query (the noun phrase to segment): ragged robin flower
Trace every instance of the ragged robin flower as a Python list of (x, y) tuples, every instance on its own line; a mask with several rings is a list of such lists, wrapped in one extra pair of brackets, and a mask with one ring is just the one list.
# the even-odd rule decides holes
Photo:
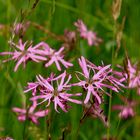
[(48, 56), (48, 60), (46, 64), (45, 63), (45, 67), (47, 67), (53, 64), (54, 63), (55, 63), (58, 70), (61, 71), (62, 70), (60, 64), (60, 63), (64, 65), (65, 69), (66, 68), (73, 66), (73, 64), (69, 62), (68, 63), (65, 59), (64, 61), (64, 54), (63, 53), (64, 47), (62, 47), (57, 51), (53, 49), (50, 49), (50, 50), (47, 56)]
[(34, 94), (34, 96), (29, 99), (34, 102), (34, 101), (43, 100), (39, 102), (38, 105), (44, 103), (46, 106), (47, 107), (52, 103), (54, 104), (54, 108), (58, 113), (58, 107), (62, 109), (65, 112), (67, 112), (67, 110), (69, 107), (67, 105), (68, 102), (72, 102), (77, 104), (81, 104), (82, 102), (76, 99), (73, 99), (70, 97), (81, 96), (81, 93), (71, 94), (68, 93), (69, 89), (70, 91), (71, 84), (69, 84), (70, 78), (71, 80), (71, 75), (69, 75), (67, 80), (65, 82), (65, 80), (67, 76), (65, 70), (65, 72), (49, 81), (41, 76), (38, 77), (39, 86), (40, 85), (41, 85), (39, 89), (39, 93), (38, 95)]
[(113, 105), (112, 109), (115, 110), (120, 110), (120, 112), (118, 116), (123, 119), (126, 119), (130, 117), (134, 117), (135, 115), (134, 107), (137, 105), (137, 102), (133, 100), (129, 100), (129, 99), (123, 97), (123, 98), (120, 99), (124, 102), (124, 105)]
[(128, 80), (128, 88), (136, 88), (137, 90), (137, 92), (140, 96), (140, 70), (138, 70), (138, 65), (132, 65), (129, 59), (127, 59), (126, 72)]
[[(111, 65), (101, 66), (97, 66), (93, 64), (87, 60), (82, 56), (79, 60), (79, 64), (82, 70), (82, 72), (77, 72), (77, 74), (76, 75), (79, 81), (79, 82), (72, 85), (79, 86), (80, 86), (84, 88), (87, 92), (86, 97), (84, 101), (85, 104), (89, 102), (91, 95), (96, 98), (99, 104), (102, 102), (100, 97), (98, 93), (101, 91), (106, 94), (109, 95), (104, 89), (105, 88), (110, 89), (116, 92), (119, 92), (120, 86), (124, 86), (123, 85), (119, 79), (115, 78), (112, 74), (113, 69), (112, 71)], [(83, 77), (82, 79), (79, 77)]]
[[(1, 52), (0, 55), (8, 55), (12, 56), (12, 57), (3, 61), (4, 62), (11, 61), (9, 60), (14, 60), (16, 61), (16, 65), (14, 69), (14, 71), (18, 71), (17, 70), (19, 66), (19, 65), (23, 64), (24, 68), (25, 67), (28, 60), (31, 60), (38, 63), (38, 62), (47, 60), (48, 59), (44, 56), (47, 54), (48, 54), (49, 48), (48, 44), (47, 44), (43, 42), (41, 42), (33, 47), (31, 42), (28, 46), (26, 41), (24, 44), (21, 38), (18, 43), (18, 44), (13, 43), (15, 42), (10, 42), (11, 46), (13, 46), (14, 51), (8, 52)], [(43, 51), (44, 47), (47, 51), (45, 52)]]
[(96, 99), (95, 99), (94, 103), (88, 102), (88, 103), (84, 105), (84, 111), (83, 118), (82, 116), (81, 123), (84, 119), (84, 118), (88, 117), (92, 117), (93, 119), (98, 118), (102, 121), (105, 126), (108, 127), (109, 125), (107, 117), (104, 115), (104, 111), (101, 107), (101, 106)]
[(78, 32), (79, 32), (81, 37), (87, 40), (89, 46), (96, 45), (94, 46), (98, 46), (101, 41), (102, 43), (102, 40), (101, 39), (97, 37), (96, 33), (92, 31), (87, 29), (86, 25), (84, 24), (82, 20), (79, 20), (73, 24), (77, 27)]
[(32, 107), (31, 105), (29, 109), (14, 107), (12, 108), (13, 112), (17, 113), (18, 116), (18, 120), (22, 122), (27, 120), (28, 119), (32, 121), (33, 123), (38, 124), (39, 124), (38, 119), (42, 117), (46, 117), (44, 116), (48, 115), (49, 111), (48, 109), (44, 110), (35, 111), (35, 110), (37, 106), (37, 102), (35, 101), (34, 100)]

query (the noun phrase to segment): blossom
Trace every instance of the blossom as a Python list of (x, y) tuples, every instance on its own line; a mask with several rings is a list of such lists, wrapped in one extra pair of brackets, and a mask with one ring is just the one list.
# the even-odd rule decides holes
[(62, 47), (57, 51), (53, 50), (55, 49), (50, 49), (49, 53), (48, 54), (49, 61), (45, 64), (45, 67), (47, 67), (53, 64), (54, 63), (55, 63), (58, 70), (61, 71), (60, 61), (64, 66), (64, 67), (69, 68), (67, 67), (73, 66), (73, 64), (64, 60), (64, 55), (62, 53), (64, 49), (64, 47)]
[(24, 109), (16, 107), (15, 106), (12, 110), (18, 114), (18, 120), (22, 122), (26, 120), (27, 119), (31, 120), (33, 123), (38, 124), (38, 120), (40, 117), (44, 117), (44, 116), (48, 115), (49, 111), (48, 109), (44, 110), (40, 110), (36, 112), (35, 111), (37, 105), (36, 101), (32, 103), (34, 104), (28, 109)]
[(64, 33), (64, 43), (61, 45), (67, 49), (67, 51), (71, 50), (75, 47), (76, 43), (76, 32), (74, 31), (65, 30)]
[(30, 24), (30, 22), (28, 21), (24, 23), (15, 23), (13, 29), (14, 34), (17, 35), (23, 36)]
[(88, 45), (90, 46), (94, 45), (97, 46), (102, 40), (96, 36), (96, 33), (87, 29), (86, 25), (84, 24), (82, 20), (79, 20), (73, 24), (77, 27), (77, 29), (80, 34), (80, 36), (88, 41)]
[[(82, 74), (81, 72), (77, 72), (76, 76), (80, 82), (73, 84), (74, 85), (83, 87), (87, 92), (86, 99), (85, 97), (84, 103), (86, 104), (90, 100), (91, 94), (96, 98), (99, 104), (102, 102), (100, 97), (98, 93), (100, 90), (108, 95), (103, 88), (105, 87), (112, 90), (116, 92), (119, 92), (119, 86), (123, 86), (124, 85), (120, 83), (122, 82), (118, 80), (112, 76), (114, 75), (110, 76), (112, 73), (111, 65), (101, 66), (97, 66), (88, 61), (82, 56), (80, 60), (79, 58), (79, 64), (82, 70)], [(77, 74), (78, 74), (84, 78), (84, 80), (81, 80)]]
[[(50, 81), (54, 78), (54, 74), (52, 72), (49, 78), (48, 76), (47, 80), (46, 78), (45, 80), (41, 75), (36, 76), (37, 81), (35, 82), (28, 82), (28, 85), (24, 91), (24, 93), (26, 93), (30, 91), (32, 91), (32, 95), (35, 96), (39, 90), (44, 90), (45, 89), (44, 84), (41, 84), (47, 81), (48, 82), (52, 82)], [(44, 82), (39, 82), (42, 80)]]
[(0, 30), (4, 29), (5, 27), (5, 25), (1, 24), (0, 25)]
[[(4, 52), (0, 53), (0, 55), (11, 55), (12, 57), (8, 59), (3, 61), (4, 62), (11, 61), (9, 60), (14, 60), (16, 61), (16, 65), (14, 69), (14, 71), (18, 71), (17, 70), (20, 64), (21, 66), (22, 62), (24, 67), (25, 67), (27, 61), (30, 60), (37, 62), (48, 60), (47, 59), (45, 55), (48, 54), (49, 49), (49, 47), (46, 43), (42, 42), (41, 42), (33, 47), (32, 48), (32, 44), (29, 44), (29, 46), (26, 50), (27, 44), (27, 42), (23, 43), (21, 39), (20, 39), (18, 43), (19, 44), (16, 44), (12, 42), (10, 42), (13, 47), (14, 45), (14, 51), (12, 52)], [(46, 51), (47, 49), (48, 51), (44, 52), (44, 50), (43, 50), (45, 47)], [(41, 48), (42, 47), (43, 47), (43, 49)]]
[(128, 119), (126, 118), (133, 117), (135, 115), (134, 106), (136, 106), (137, 102), (136, 104), (136, 101), (130, 100), (123, 98), (122, 99), (125, 104), (126, 105), (115, 105), (111, 108), (114, 110), (120, 110), (119, 117), (123, 119)]
[(84, 105), (84, 114), (81, 120), (82, 120), (87, 116), (91, 116), (93, 118), (99, 118), (104, 124), (104, 125), (108, 127), (109, 125), (107, 117), (104, 115), (104, 111), (105, 110), (101, 109), (100, 105), (97, 101), (96, 99), (94, 103), (88, 102), (88, 103)]
[[(39, 95), (35, 95), (29, 99), (34, 102), (35, 101), (40, 100), (40, 99), (44, 101), (39, 102), (38, 105), (43, 103), (47, 104), (46, 107), (48, 107), (52, 101), (53, 104), (54, 102), (54, 107), (57, 112), (59, 112), (57, 108), (59, 107), (65, 112), (67, 112), (67, 108), (70, 108), (67, 106), (67, 102), (72, 102), (77, 104), (81, 104), (82, 102), (78, 100), (74, 99), (73, 99), (70, 97), (77, 96), (81, 96), (81, 93), (71, 94), (67, 93), (68, 90), (69, 92), (71, 85), (70, 83), (69, 85), (70, 78), (71, 80), (71, 75), (69, 75), (67, 80), (65, 82), (66, 74), (66, 70), (65, 72), (58, 76), (52, 79), (51, 82), (47, 82), (49, 81), (41, 76), (38, 76), (38, 81), (39, 83), (43, 88), (40, 87), (39, 89), (40, 93)], [(57, 86), (55, 88), (55, 84), (56, 82)]]
[(9, 137), (0, 137), (0, 140), (15, 140), (13, 138)]
[(136, 65), (132, 65), (129, 59), (127, 61), (126, 72), (128, 80), (128, 88), (136, 88), (139, 95), (140, 95), (140, 72), (137, 67)]

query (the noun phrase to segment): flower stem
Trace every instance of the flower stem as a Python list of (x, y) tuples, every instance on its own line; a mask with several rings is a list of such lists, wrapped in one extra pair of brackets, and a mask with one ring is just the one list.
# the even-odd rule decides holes
[[(110, 90), (110, 95), (111, 97), (109, 99), (109, 107), (108, 116), (108, 120), (109, 126), (107, 130), (107, 140), (110, 140), (110, 128), (111, 126), (110, 125), (111, 113), (112, 99), (112, 90)], [(112, 61), (111, 59), (112, 63), (112, 69), (114, 66), (114, 62), (113, 64), (114, 60), (114, 56), (115, 52), (114, 54), (115, 50), (115, 45), (113, 45), (112, 48)], [(114, 26), (113, 30), (114, 28), (113, 33), (113, 39), (115, 42), (116, 34), (116, 22), (114, 19)]]

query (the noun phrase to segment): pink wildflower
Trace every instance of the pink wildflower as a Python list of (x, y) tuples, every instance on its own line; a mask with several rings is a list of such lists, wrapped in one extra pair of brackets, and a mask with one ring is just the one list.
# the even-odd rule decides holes
[(14, 24), (13, 31), (15, 35), (18, 35), (23, 36), (30, 24), (29, 20), (28, 22), (22, 23), (18, 23)]
[(0, 25), (0, 30), (4, 29), (5, 27), (5, 25), (1, 24)]
[[(27, 87), (25, 91), (24, 89), (24, 93), (26, 93), (30, 91), (32, 91), (32, 95), (34, 96), (38, 93), (36, 92), (39, 92), (39, 90), (45, 90), (44, 84), (41, 83), (45, 83), (47, 81), (48, 82), (52, 82), (50, 81), (54, 78), (54, 74), (52, 73), (49, 78), (45, 79), (40, 75), (38, 76), (36, 76), (37, 81), (35, 82), (29, 82)], [(39, 81), (42, 80), (42, 82)]]
[(18, 44), (16, 44), (12, 42), (11, 43), (12, 46), (14, 46), (14, 51), (12, 52), (4, 52), (0, 53), (0, 55), (11, 55), (12, 57), (8, 59), (3, 61), (4, 62), (10, 61), (11, 60), (15, 60), (17, 62), (15, 67), (14, 70), (14, 71), (18, 71), (17, 70), (19, 66), (19, 65), (23, 63), (24, 67), (25, 67), (27, 61), (30, 60), (37, 62), (43, 61), (47, 60), (45, 56), (48, 52), (44, 52), (41, 47), (47, 48), (49, 52), (49, 47), (46, 43), (42, 42), (33, 47), (32, 47), (31, 43), (27, 49), (26, 48), (27, 42), (23, 43), (21, 39), (20, 39)]
[(94, 103), (87, 102), (89, 103), (85, 104), (84, 114), (81, 120), (83, 120), (86, 116), (89, 117), (87, 116), (91, 117), (90, 116), (93, 118), (98, 118), (103, 122), (106, 127), (108, 127), (109, 126), (107, 118), (104, 114), (103, 108), (102, 110), (100, 106), (100, 105), (97, 101), (96, 99)]
[(37, 104), (36, 102), (33, 102), (33, 105), (28, 109), (23, 109), (15, 107), (14, 106), (13, 111), (17, 113), (18, 115), (18, 120), (23, 122), (24, 121), (27, 119), (30, 119), (33, 123), (38, 124), (38, 120), (40, 117), (44, 117), (44, 116), (48, 115), (49, 110), (48, 109), (44, 110), (42, 110), (35, 112), (35, 111)]
[(71, 50), (75, 47), (76, 43), (76, 32), (67, 30), (65, 30), (64, 33), (64, 43), (61, 45), (68, 50), (67, 51)]
[(80, 32), (80, 36), (88, 41), (88, 45), (91, 46), (93, 45), (98, 46), (98, 45), (102, 40), (96, 36), (96, 33), (88, 30), (86, 26), (83, 22), (82, 20), (79, 20), (73, 24), (77, 27), (78, 32)]
[[(114, 77), (109, 75), (113, 74), (112, 73), (112, 69), (109, 67), (112, 65), (102, 66), (98, 66), (98, 67), (90, 62), (90, 63), (83, 57), (82, 56), (80, 60), (79, 58), (79, 64), (81, 68), (83, 73), (79, 72), (78, 71), (76, 75), (80, 82), (79, 82), (73, 85), (82, 86), (87, 92), (87, 94), (85, 99), (84, 101), (85, 105), (90, 99), (91, 94), (96, 98), (99, 104), (101, 104), (101, 99), (99, 95), (98, 96), (98, 91), (102, 91), (108, 95), (103, 88), (105, 87), (114, 91), (117, 92), (119, 91), (119, 86), (122, 86), (121, 81), (115, 79), (117, 78)], [(80, 74), (83, 78), (84, 76), (84, 80), (81, 80), (77, 74)]]
[(45, 67), (47, 67), (53, 64), (54, 63), (55, 63), (58, 70), (61, 71), (61, 68), (59, 63), (61, 62), (61, 63), (67, 68), (71, 66), (73, 66), (73, 64), (64, 60), (64, 55), (62, 53), (64, 49), (64, 47), (62, 47), (57, 51), (56, 51), (52, 49), (50, 49), (48, 56), (49, 60), (45, 65)]
[(126, 105), (115, 105), (111, 108), (114, 110), (120, 110), (119, 117), (125, 119), (130, 118), (128, 117), (133, 117), (135, 114), (134, 110), (134, 106), (137, 104), (136, 101), (129, 100), (124, 98), (125, 99), (122, 99), (125, 104)]
[(136, 65), (133, 65), (133, 67), (129, 59), (127, 61), (127, 66), (126, 70), (127, 70), (128, 83), (128, 87), (131, 88), (136, 88), (139, 95), (140, 95), (140, 71), (138, 70)]
[[(67, 80), (65, 81), (66, 76), (66, 72), (63, 73), (57, 77), (52, 79), (52, 81), (50, 82), (41, 76), (38, 76), (38, 81), (40, 85), (44, 85), (42, 86), (44, 87), (39, 89), (40, 93), (40, 95), (36, 95), (31, 98), (32, 101), (36, 101), (40, 99), (42, 99), (44, 100), (37, 104), (39, 104), (46, 103), (47, 105), (45, 106), (49, 106), (52, 101), (54, 103), (54, 107), (57, 112), (58, 112), (58, 106), (65, 112), (67, 112), (67, 102), (69, 101), (77, 104), (81, 104), (82, 102), (75, 99), (70, 98), (73, 96), (80, 96), (81, 94), (79, 93), (75, 94), (71, 94), (67, 93), (68, 89), (69, 91), (71, 86), (72, 85), (68, 84), (71, 78), (71, 75), (69, 75)], [(57, 87), (54, 86), (55, 81), (57, 83)]]
[(0, 137), (0, 140), (15, 140), (13, 138), (9, 137)]

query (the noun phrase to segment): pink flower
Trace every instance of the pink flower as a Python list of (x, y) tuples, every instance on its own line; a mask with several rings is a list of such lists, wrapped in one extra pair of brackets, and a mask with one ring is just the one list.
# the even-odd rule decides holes
[[(38, 76), (36, 76), (37, 81), (35, 82), (29, 82), (27, 87), (25, 91), (24, 89), (24, 93), (26, 93), (30, 91), (32, 91), (32, 95), (34, 96), (38, 93), (36, 92), (40, 92), (40, 90), (45, 90), (46, 86), (45, 88), (44, 84), (41, 83), (45, 83), (47, 80), (47, 82), (51, 82), (54, 77), (54, 74), (52, 73), (49, 78), (45, 79), (40, 75)], [(39, 81), (42, 80), (42, 82)]]
[(13, 138), (9, 137), (0, 137), (0, 140), (15, 140)]
[(4, 29), (5, 27), (5, 25), (1, 24), (0, 25), (0, 30)]
[(55, 63), (58, 70), (61, 71), (61, 67), (59, 63), (61, 63), (65, 66), (63, 67), (69, 68), (67, 67), (73, 66), (73, 64), (64, 60), (64, 55), (62, 53), (64, 49), (64, 47), (62, 47), (57, 51), (56, 51), (52, 49), (51, 48), (48, 55), (49, 59), (49, 60), (45, 65), (45, 67), (47, 67), (53, 64), (54, 63)]
[(15, 34), (16, 35), (18, 35), (23, 36), (30, 24), (29, 20), (28, 22), (22, 23), (18, 23), (14, 24), (13, 31)]
[[(101, 91), (109, 95), (109, 94), (105, 92), (104, 87), (112, 90), (116, 92), (120, 91), (119, 90), (119, 86), (122, 86), (121, 81), (118, 80), (114, 77), (109, 75), (113, 74), (112, 73), (112, 69), (109, 67), (112, 65), (102, 66), (98, 66), (98, 67), (85, 59), (84, 57), (81, 57), (81, 59), (79, 59), (79, 64), (81, 68), (83, 73), (79, 72), (77, 72), (76, 76), (80, 82), (79, 82), (73, 85), (82, 86), (87, 92), (87, 93), (86, 97), (84, 101), (85, 105), (90, 100), (91, 94), (96, 98), (99, 104), (101, 104), (101, 99), (99, 95), (98, 94), (99, 91)], [(84, 79), (85, 80), (81, 80), (77, 74), (81, 75)]]
[[(40, 102), (39, 101), (38, 105), (43, 103), (47, 104), (46, 107), (48, 107), (52, 101), (54, 103), (54, 107), (57, 112), (58, 112), (58, 109), (56, 108), (60, 107), (64, 112), (67, 112), (67, 102), (69, 101), (77, 104), (81, 104), (82, 102), (75, 99), (70, 98), (74, 96), (79, 96), (82, 94), (80, 93), (74, 94), (70, 94), (66, 92), (69, 91), (71, 86), (72, 85), (68, 84), (71, 78), (71, 75), (69, 75), (67, 80), (65, 81), (66, 76), (66, 72), (63, 73), (57, 77), (52, 79), (50, 82), (41, 76), (38, 76), (38, 77), (37, 81), (38, 79), (39, 84), (43, 86), (44, 87), (39, 89), (40, 93), (40, 95), (36, 95), (31, 98), (32, 101), (36, 101), (40, 99), (44, 100)], [(57, 86), (55, 88), (55, 84), (56, 82)]]
[[(0, 53), (0, 55), (11, 55), (12, 57), (8, 59), (3, 61), (4, 62), (10, 61), (11, 60), (15, 60), (17, 62), (15, 67), (14, 70), (14, 71), (18, 71), (17, 70), (20, 64), (21, 66), (22, 62), (24, 67), (25, 67), (27, 61), (30, 60), (37, 62), (43, 61), (47, 60), (45, 56), (47, 53), (48, 55), (48, 52), (44, 52), (44, 50), (43, 50), (45, 47), (47, 51), (48, 50), (49, 52), (49, 47), (46, 43), (42, 42), (33, 47), (32, 46), (30, 43), (29, 46), (26, 50), (27, 44), (27, 42), (23, 43), (21, 39), (20, 39), (18, 44), (16, 44), (12, 42), (11, 43), (12, 46), (14, 46), (14, 51), (12, 52), (4, 52)], [(42, 49), (41, 47), (42, 47), (44, 48)]]
[(126, 70), (127, 70), (128, 83), (128, 87), (131, 88), (136, 88), (139, 95), (140, 95), (140, 72), (137, 67), (138, 66), (134, 65), (132, 67), (132, 65), (129, 59), (127, 61), (127, 66)]
[(76, 44), (76, 32), (74, 31), (65, 30), (64, 33), (64, 43), (61, 45), (68, 50), (65, 50), (68, 52), (70, 50), (74, 49), (74, 48)]
[(44, 116), (48, 115), (49, 110), (48, 109), (44, 110), (42, 110), (35, 112), (35, 111), (37, 104), (36, 102), (33, 102), (33, 105), (28, 109), (23, 109), (15, 107), (12, 109), (12, 110), (18, 114), (18, 120), (23, 122), (24, 121), (27, 119), (31, 120), (33, 123), (38, 124), (38, 119), (42, 117), (46, 117)]
[(86, 26), (83, 22), (82, 20), (79, 20), (73, 24), (77, 27), (78, 32), (80, 32), (80, 36), (88, 41), (88, 45), (90, 46), (94, 45), (97, 46), (102, 40), (96, 36), (96, 33), (88, 30)]
[(87, 116), (91, 117), (90, 116), (93, 118), (98, 118), (103, 122), (106, 127), (108, 127), (109, 126), (107, 117), (104, 115), (104, 111), (105, 110), (101, 109), (100, 105), (96, 100), (95, 103), (91, 103), (85, 104), (84, 114), (81, 120), (82, 120)]
[(135, 107), (137, 103), (136, 102), (136, 101), (129, 100), (124, 98), (122, 98), (122, 99), (125, 104), (126, 105), (115, 105), (111, 108), (114, 110), (120, 110), (119, 117), (123, 119), (128, 119), (126, 118), (133, 117), (135, 114), (134, 109), (134, 105)]

